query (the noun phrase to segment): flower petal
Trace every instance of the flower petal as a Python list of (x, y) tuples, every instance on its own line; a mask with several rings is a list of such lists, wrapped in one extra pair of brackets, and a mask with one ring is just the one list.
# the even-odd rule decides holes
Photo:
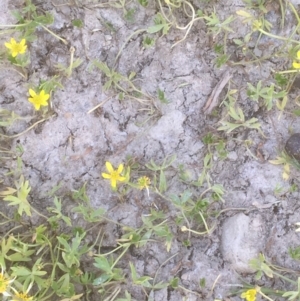
[(117, 183), (116, 179), (111, 179), (111, 184), (112, 188), (116, 189), (114, 188), (116, 188), (116, 183)]
[(11, 44), (6, 42), (5, 44), (5, 48), (6, 47), (9, 49), (13, 48), (12, 47), (12, 45)]
[(48, 106), (48, 104), (47, 100), (43, 100), (41, 99), (39, 103), (41, 106)]
[(32, 97), (36, 96), (36, 92), (34, 90), (30, 89), (29, 88), (29, 93), (31, 97)]
[(26, 45), (21, 48), (23, 49), (18, 52), (21, 54), (22, 54), (26, 52), (27, 46)]
[(106, 163), (106, 167), (109, 173), (112, 173), (114, 170), (111, 163), (107, 161)]
[(49, 94), (45, 94), (45, 92), (43, 89), (40, 93), (41, 102), (42, 101), (47, 101), (49, 99), (50, 95)]
[(121, 182), (125, 181), (126, 179), (126, 177), (123, 177), (119, 176), (117, 180)]
[(33, 104), (33, 105), (35, 108), (35, 110), (39, 110), (40, 108), (40, 103), (38, 103), (32, 98), (28, 98), (28, 101)]
[(21, 47), (22, 46), (25, 46), (26, 44), (26, 40), (24, 39), (23, 38), (20, 42)]
[(300, 59), (300, 50), (298, 51), (297, 52), (297, 59)]
[(119, 174), (123, 171), (124, 165), (122, 164), (120, 164), (117, 171), (118, 171)]
[(37, 109), (37, 112), (40, 108), (41, 104), (39, 103), (33, 103), (33, 104), (35, 108), (36, 111)]
[(293, 68), (298, 69), (300, 69), (300, 63), (296, 62), (298, 61), (293, 61), (293, 65), (292, 63), (293, 67)]
[(111, 175), (104, 173), (102, 173), (102, 177), (106, 179), (110, 179), (111, 177)]

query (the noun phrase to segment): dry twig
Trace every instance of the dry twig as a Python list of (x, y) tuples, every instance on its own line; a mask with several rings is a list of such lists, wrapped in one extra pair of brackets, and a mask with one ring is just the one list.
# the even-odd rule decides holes
[(218, 102), (218, 98), (223, 89), (230, 79), (231, 79), (232, 75), (230, 70), (227, 70), (223, 75), (221, 79), (212, 92), (205, 105), (203, 109), (203, 111), (205, 114), (209, 114), (212, 112), (213, 108), (217, 106)]

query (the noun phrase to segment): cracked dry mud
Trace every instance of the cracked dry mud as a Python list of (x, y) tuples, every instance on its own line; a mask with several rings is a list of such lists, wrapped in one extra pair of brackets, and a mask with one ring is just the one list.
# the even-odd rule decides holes
[[(86, 1), (86, 5), (64, 1), (44, 1), (37, 4), (39, 8), (54, 15), (56, 22), (49, 28), (70, 42), (67, 47), (42, 29), (37, 32), (38, 39), (29, 45), (31, 56), (28, 82), (10, 69), (0, 69), (0, 103), (2, 108), (11, 110), (27, 118), (13, 125), (5, 134), (12, 135), (21, 132), (37, 120), (32, 106), (27, 100), (28, 83), (38, 84), (39, 78), (46, 79), (53, 75), (57, 63), (68, 64), (70, 46), (76, 47), (75, 57), (80, 57), (84, 61), (63, 84), (65, 88), (52, 94), (53, 117), (12, 141), (12, 149), (19, 143), (23, 146), (24, 176), (31, 182), (31, 204), (42, 210), (53, 203), (47, 194), (54, 186), (61, 185), (58, 193), (62, 196), (73, 190), (78, 189), (87, 181), (87, 192), (94, 208), (103, 207), (110, 218), (132, 227), (140, 227), (142, 214), (148, 214), (153, 202), (173, 220), (176, 216), (176, 209), (154, 194), (131, 192), (122, 203), (101, 176), (107, 160), (116, 166), (130, 156), (140, 163), (145, 165), (151, 158), (157, 162), (169, 155), (176, 154), (177, 158), (167, 175), (169, 182), (169, 193), (181, 193), (185, 186), (172, 180), (181, 163), (196, 180), (203, 168), (203, 159), (208, 150), (201, 140), (209, 132), (216, 132), (217, 124), (222, 115), (222, 108), (219, 116), (204, 115), (202, 109), (212, 91), (226, 70), (230, 67), (226, 65), (220, 69), (214, 68), (211, 36), (207, 34), (205, 24), (200, 21), (194, 24), (186, 40), (171, 49), (171, 45), (184, 35), (174, 29), (166, 36), (158, 38), (154, 47), (145, 50), (142, 45), (142, 35), (134, 36), (126, 45), (119, 58), (117, 70), (122, 74), (136, 73), (136, 84), (144, 91), (155, 98), (160, 88), (170, 102), (164, 105), (157, 99), (152, 103), (144, 104), (131, 100), (119, 101), (113, 93), (103, 91), (104, 75), (98, 70), (90, 70), (89, 65), (92, 59), (103, 61), (109, 66), (113, 65), (116, 55), (130, 34), (136, 30), (152, 25), (156, 9), (152, 2), (147, 8), (132, 4), (136, 10), (134, 22), (125, 21), (122, 10), (94, 7), (95, 1)], [(300, 221), (298, 210), (299, 192), (287, 192), (292, 182), (299, 185), (298, 174), (291, 174), (291, 183), (282, 180), (282, 167), (269, 164), (267, 160), (275, 158), (289, 136), (289, 127), (295, 132), (300, 132), (300, 125), (288, 115), (279, 119), (275, 110), (268, 112), (259, 109), (256, 104), (246, 97), (246, 83), (266, 79), (279, 60), (267, 60), (260, 66), (241, 66), (232, 68), (231, 85), (240, 92), (239, 101), (246, 116), (259, 118), (265, 137), (255, 130), (238, 130), (227, 139), (226, 148), (229, 157), (221, 161), (216, 154), (210, 174), (214, 183), (222, 184), (226, 190), (225, 203), (220, 205), (224, 209), (229, 209), (216, 220), (216, 230), (209, 236), (191, 236), (191, 247), (185, 247), (182, 242), (188, 237), (177, 228), (172, 229), (176, 235), (169, 254), (162, 243), (150, 243), (138, 249), (132, 249), (125, 260), (133, 262), (139, 274), (153, 277), (161, 264), (174, 255), (160, 270), (157, 281), (166, 281), (175, 276), (179, 277), (181, 284), (198, 295), (181, 290), (164, 289), (156, 291), (151, 296), (155, 301), (202, 300), (241, 300), (237, 297), (228, 297), (232, 287), (241, 284), (241, 274), (249, 283), (254, 278), (246, 264), (253, 255), (263, 252), (273, 263), (297, 270), (299, 264), (288, 256), (288, 248), (298, 246), (299, 234), (295, 233), (294, 223)], [(240, 0), (221, 0), (213, 4), (222, 19), (245, 6)], [(9, 11), (22, 7), (22, 1), (1, 0), (0, 24), (11, 24), (15, 22)], [(121, 230), (111, 225), (103, 225), (106, 235), (102, 245), (108, 248), (115, 246)], [(234, 32), (229, 34), (229, 40), (244, 37), (248, 29), (236, 20), (233, 24)], [(147, 300), (141, 288), (130, 287), (131, 295), (138, 300)], [(262, 278), (260, 285), (281, 288), (286, 284)], [(83, 28), (75, 28), (70, 22), (75, 19), (81, 19), (84, 24)], [(6, 162), (1, 168), (2, 176), (15, 162)], [(89, 110), (108, 98), (101, 108), (89, 114)], [(270, 15), (275, 24), (280, 15), (275, 9)], [(66, 213), (73, 205), (67, 198), (64, 204)], [(198, 287), (201, 278), (207, 279), (205, 288)], [(283, 188), (283, 193), (275, 195), (274, 190), (279, 186)], [(247, 151), (244, 140), (251, 140), (252, 144)], [(205, 5), (200, 1), (193, 1), (196, 8)], [(115, 33), (104, 25), (108, 22), (115, 28)], [(271, 51), (270, 47), (263, 48), (261, 56)], [(234, 56), (236, 49), (230, 44), (230, 50)], [(1, 46), (6, 39), (0, 35)], [(129, 271), (124, 261), (122, 269)], [(270, 40), (263, 38), (267, 46)]]

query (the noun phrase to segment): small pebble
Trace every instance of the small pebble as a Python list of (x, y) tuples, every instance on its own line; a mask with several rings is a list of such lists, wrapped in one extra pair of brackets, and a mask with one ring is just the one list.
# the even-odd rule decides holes
[(296, 160), (300, 162), (300, 133), (295, 133), (297, 134), (293, 134), (287, 141), (285, 147), (285, 149), (288, 155), (295, 158)]
[(227, 158), (232, 161), (236, 161), (238, 158), (238, 156), (236, 152), (234, 151), (232, 151), (228, 153)]

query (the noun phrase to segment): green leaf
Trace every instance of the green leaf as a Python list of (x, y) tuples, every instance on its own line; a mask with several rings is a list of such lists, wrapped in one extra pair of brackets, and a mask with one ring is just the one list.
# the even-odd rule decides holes
[(206, 286), (206, 279), (205, 278), (201, 278), (199, 284), (200, 287), (203, 288)]
[(148, 6), (148, 0), (138, 0), (138, 1), (140, 4), (141, 5), (144, 7)]
[(151, 159), (149, 164), (146, 164), (146, 167), (149, 169), (153, 171), (157, 171), (161, 169), (157, 164), (156, 166), (156, 163), (152, 160), (154, 159)]
[(92, 64), (98, 68), (103, 72), (105, 73), (105, 75), (109, 77), (110, 75), (111, 77), (111, 72), (106, 63), (101, 62), (101, 61), (94, 60), (93, 59)]
[(43, 25), (51, 25), (54, 21), (54, 17), (50, 13), (46, 13), (45, 15), (36, 16), (33, 21)]
[(158, 90), (158, 98), (162, 103), (167, 104), (170, 102), (165, 98), (165, 95), (163, 91), (159, 89)]
[(143, 39), (143, 46), (147, 48), (151, 47), (155, 44), (155, 40), (154, 39), (147, 36)]
[(0, 126), (7, 127), (12, 125), (16, 120), (21, 119), (19, 115), (15, 114), (15, 112), (14, 111), (10, 111), (3, 109), (0, 108)]
[(12, 206), (18, 206), (18, 213), (21, 217), (24, 211), (25, 212), (27, 216), (31, 216), (30, 205), (27, 199), (29, 193), (31, 189), (31, 188), (28, 181), (24, 181), (24, 177), (22, 176), (21, 175), (19, 182), (20, 183), (16, 183), (17, 191), (17, 197), (11, 195), (4, 198), (3, 200), (6, 201), (11, 202), (7, 205)]
[(75, 19), (71, 21), (72, 25), (79, 28), (82, 28), (83, 26), (84, 25), (82, 20), (80, 19)]
[(178, 288), (179, 278), (177, 277), (170, 280), (170, 285), (173, 289), (177, 289)]
[(78, 58), (78, 59), (75, 60), (72, 65), (72, 69), (74, 69), (80, 66), (83, 62), (83, 60), (82, 60)]
[(167, 190), (167, 186), (165, 174), (163, 170), (160, 171), (159, 186), (159, 190), (162, 194), (163, 193)]
[(147, 29), (147, 33), (153, 34), (154, 33), (158, 32), (164, 28), (165, 26), (165, 24), (156, 24), (158, 25), (154, 25), (150, 27)]
[(105, 273), (103, 274), (99, 277), (95, 279), (94, 278), (93, 285), (97, 286), (102, 284), (106, 282), (110, 279), (111, 279), (111, 275), (105, 274)]
[(35, 254), (35, 250), (29, 250), (25, 253), (17, 253), (7, 256), (6, 258), (11, 261), (16, 262), (20, 261), (25, 262), (32, 261), (32, 258), (28, 257), (29, 256), (33, 254), (34, 252)]
[(49, 218), (48, 221), (51, 222), (59, 221), (61, 219), (69, 226), (71, 227), (72, 226), (71, 219), (68, 217), (63, 215), (61, 211), (62, 206), (61, 201), (61, 200), (56, 197), (55, 196), (54, 201), (55, 208), (51, 207), (47, 209), (54, 214), (56, 215), (54, 216)]
[(295, 109), (297, 110), (293, 110), (292, 113), (297, 116), (300, 116), (300, 109)]
[(92, 264), (96, 267), (106, 272), (111, 272), (111, 266), (107, 259), (103, 256), (99, 256), (101, 257), (96, 257), (95, 260), (96, 263)]
[(13, 270), (13, 275), (16, 276), (27, 276), (31, 275), (31, 271), (27, 268), (25, 267), (19, 266), (17, 267), (11, 267), (12, 272)]
[(152, 287), (150, 283), (149, 282), (152, 278), (148, 276), (143, 276), (139, 278), (138, 278), (135, 267), (134, 266), (131, 262), (129, 262), (131, 273), (132, 279), (134, 284), (141, 285), (147, 287)]

